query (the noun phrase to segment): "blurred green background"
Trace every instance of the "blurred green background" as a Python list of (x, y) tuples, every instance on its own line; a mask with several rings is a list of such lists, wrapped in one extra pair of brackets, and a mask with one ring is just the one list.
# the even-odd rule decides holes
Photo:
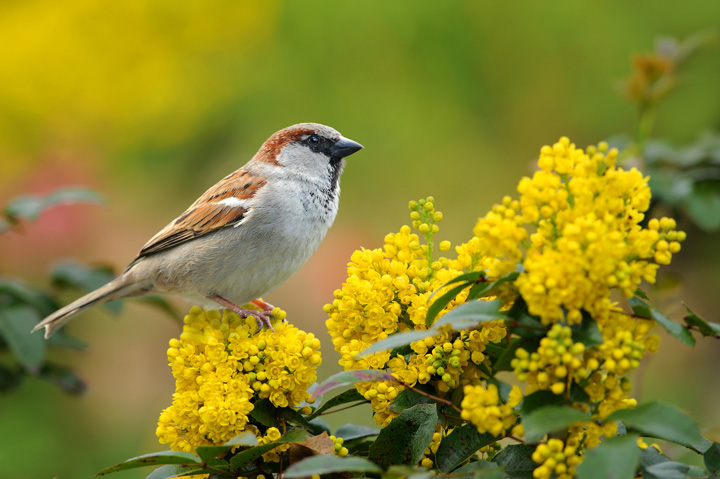
[[(0, 273), (42, 285), (52, 264), (66, 257), (122, 269), (149, 238), (217, 180), (245, 163), (271, 133), (293, 123), (309, 121), (329, 124), (367, 148), (347, 161), (339, 217), (320, 249), (305, 268), (266, 299), (288, 311), (291, 322), (316, 333), (325, 344), (321, 379), (339, 368), (325, 329), (322, 308), (345, 278), (345, 266), (353, 249), (380, 247), (385, 234), (408, 222), (407, 201), (432, 194), (445, 216), (440, 236), (457, 244), (469, 238), (476, 219), (505, 194), (514, 194), (518, 178), (529, 173), (540, 147), (566, 134), (581, 147), (634, 129), (635, 111), (619, 92), (619, 81), (629, 74), (631, 55), (652, 50), (657, 35), (684, 37), (720, 23), (720, 3), (697, 0), (662, 4), (652, 1), (533, 1), (197, 2), (122, 2), (11, 0), (0, 5), (0, 204), (21, 193), (46, 191), (62, 185), (87, 185), (107, 195), (106, 206), (67, 206), (54, 209), (18, 232), (0, 237)], [(154, 310), (128, 301), (118, 322), (100, 308), (84, 315), (70, 325), (72, 333), (90, 343), (90, 349), (59, 358), (73, 365), (91, 386), (83, 397), (71, 398), (45, 382), (27, 381), (20, 390), (0, 398), (0, 478), (81, 478), (134, 455), (164, 449), (153, 435), (160, 410), (170, 404), (174, 385), (165, 355), (168, 339), (178, 336), (179, 326)], [(702, 339), (694, 351), (664, 337), (660, 351), (643, 366), (636, 382), (641, 399), (663, 398), (694, 414), (708, 436), (718, 441), (720, 382), (718, 341)], [(720, 56), (717, 48), (698, 53), (682, 70), (682, 86), (661, 105), (655, 134), (681, 144), (693, 140), (700, 131), (720, 128)], [(717, 321), (719, 272), (718, 238), (681, 223), (690, 236), (669, 270), (683, 278), (684, 286), (649, 294), (676, 317), (682, 314), (681, 299), (708, 320)], [(150, 472), (130, 471), (117, 477), (139, 478)], [(351, 419), (327, 417), (334, 426)]]

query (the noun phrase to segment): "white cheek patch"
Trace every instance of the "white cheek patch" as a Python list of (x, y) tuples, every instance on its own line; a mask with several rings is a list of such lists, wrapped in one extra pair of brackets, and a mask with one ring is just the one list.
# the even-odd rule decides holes
[(217, 202), (216, 203), (216, 204), (225, 206), (241, 208), (245, 207), (245, 206), (247, 202), (244, 200), (239, 199), (235, 197), (229, 197)]

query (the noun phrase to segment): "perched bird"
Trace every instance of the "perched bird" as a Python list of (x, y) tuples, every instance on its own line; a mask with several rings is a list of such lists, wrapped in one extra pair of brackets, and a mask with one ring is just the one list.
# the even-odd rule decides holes
[[(32, 331), (44, 328), (46, 339), (77, 314), (92, 306), (119, 299), (158, 293), (179, 295), (205, 307), (228, 308), (243, 317), (255, 316), (260, 328), (265, 325), (272, 329), (270, 322), (273, 307), (257, 299), (274, 289), (292, 276), (318, 248), (337, 214), (340, 190), (339, 179), (345, 164), (344, 158), (362, 149), (362, 145), (346, 138), (332, 128), (317, 123), (302, 123), (288, 127), (273, 134), (246, 165), (222, 179), (203, 194), (184, 212), (149, 240), (119, 277), (45, 318)], [(260, 307), (262, 311), (251, 311), (240, 307), (250, 302)]]

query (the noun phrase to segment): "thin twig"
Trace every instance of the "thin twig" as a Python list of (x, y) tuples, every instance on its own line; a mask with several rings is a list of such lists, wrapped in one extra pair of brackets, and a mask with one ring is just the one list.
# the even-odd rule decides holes
[(445, 404), (449, 406), (455, 410), (459, 413), (462, 413), (462, 410), (450, 401), (430, 394), (413, 387), (404, 383), (400, 382), (401, 385), (419, 394), (427, 397), (434, 400)]

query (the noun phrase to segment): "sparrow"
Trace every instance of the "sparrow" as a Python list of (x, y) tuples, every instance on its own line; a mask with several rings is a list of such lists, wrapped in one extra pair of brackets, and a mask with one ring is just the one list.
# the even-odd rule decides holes
[[(137, 256), (117, 278), (46, 317), (32, 331), (44, 328), (46, 339), (77, 314), (93, 306), (110, 301), (158, 293), (182, 296), (206, 308), (226, 308), (243, 317), (255, 316), (260, 330), (264, 325), (272, 329), (270, 322), (273, 306), (258, 299), (285, 282), (302, 266), (317, 249), (335, 219), (338, 210), (340, 189), (339, 181), (347, 157), (363, 148), (360, 144), (344, 137), (335, 129), (316, 123), (301, 123), (283, 129), (271, 135), (249, 162), (211, 187), (186, 210), (161, 230), (144, 245)], [(260, 307), (260, 311), (243, 309), (248, 302)]]

